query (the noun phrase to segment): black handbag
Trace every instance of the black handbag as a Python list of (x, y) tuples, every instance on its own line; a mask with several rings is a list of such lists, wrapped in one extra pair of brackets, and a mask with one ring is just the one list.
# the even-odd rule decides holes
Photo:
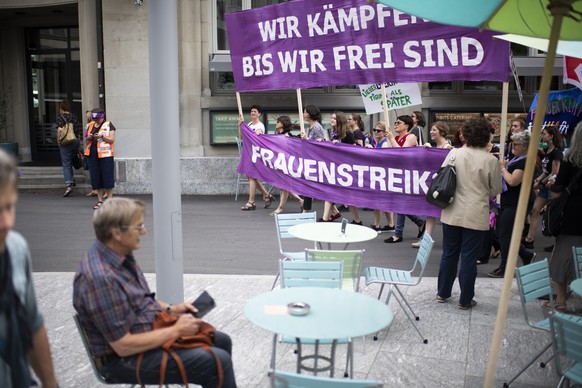
[(542, 215), (541, 229), (544, 236), (549, 237), (558, 236), (560, 233), (563, 221), (563, 213), (572, 193), (576, 188), (579, 179), (582, 174), (582, 169), (580, 169), (572, 179), (564, 191), (562, 191), (561, 195), (557, 198), (550, 200), (546, 207), (545, 211)]
[(430, 185), (425, 197), (426, 201), (442, 209), (448, 207), (454, 200), (456, 188), (456, 170), (454, 165), (455, 155), (450, 155), (449, 160), (449, 164), (440, 168)]
[(79, 169), (83, 167), (83, 155), (78, 149), (76, 152), (75, 150), (72, 160), (72, 165), (74, 169)]

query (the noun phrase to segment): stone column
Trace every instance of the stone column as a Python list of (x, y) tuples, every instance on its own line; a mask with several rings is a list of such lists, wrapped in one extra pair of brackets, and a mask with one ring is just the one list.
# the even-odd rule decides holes
[(202, 10), (206, 8), (198, 1), (178, 0), (178, 21), (179, 59), (180, 107), (180, 135), (181, 155), (188, 157), (204, 156), (203, 139), (203, 120), (201, 106), (202, 82), (202, 63), (207, 60), (208, 55), (202, 52), (202, 35), (207, 36), (202, 27)]
[[(96, 8), (96, 0), (78, 0), (78, 13), (79, 35), (80, 54), (81, 92), (83, 113), (88, 110), (98, 107), (99, 103), (98, 92), (98, 74), (97, 51)], [(81, 118), (85, 123), (85, 116)]]

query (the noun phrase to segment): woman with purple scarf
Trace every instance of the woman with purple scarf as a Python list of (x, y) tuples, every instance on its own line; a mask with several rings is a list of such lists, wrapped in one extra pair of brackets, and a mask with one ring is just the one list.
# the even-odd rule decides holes
[[(498, 268), (487, 275), (492, 278), (503, 278), (504, 276), (516, 213), (521, 185), (523, 178), (526, 161), (526, 156), (530, 139), (530, 134), (525, 131), (513, 134), (511, 145), (512, 149), (511, 151), (514, 156), (511, 160), (499, 160), (501, 170), (502, 182), (502, 190), (500, 202), (501, 207), (498, 222), (498, 237), (501, 250), (501, 262)], [(524, 265), (531, 263), (535, 257), (535, 253), (521, 244), (519, 250), (519, 254)]]

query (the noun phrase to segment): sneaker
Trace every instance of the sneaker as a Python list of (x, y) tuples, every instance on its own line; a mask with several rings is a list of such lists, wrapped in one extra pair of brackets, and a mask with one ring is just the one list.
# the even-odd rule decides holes
[(380, 229), (383, 232), (388, 232), (393, 231), (395, 230), (395, 226), (392, 226), (386, 225)]
[(370, 228), (378, 232), (381, 232), (382, 228), (380, 227), (378, 227), (374, 225), (370, 225)]
[(358, 222), (355, 222), (357, 221), (353, 220), (349, 223), (351, 224), (358, 225), (363, 225), (363, 222), (362, 221)]
[(493, 278), (503, 278), (504, 276), (504, 271), (501, 271), (499, 268), (492, 271), (493, 272), (488, 273), (488, 277)]
[(464, 305), (459, 303), (458, 306), (459, 309), (463, 310), (467, 310), (472, 308), (476, 306), (477, 304), (478, 303), (474, 300), (473, 300), (468, 304)]
[(528, 249), (534, 249), (534, 241), (528, 241), (525, 239), (524, 239), (520, 242)]
[(551, 252), (549, 253), (553, 252), (554, 246), (555, 245), (552, 245), (544, 247), (544, 251), (547, 252)]
[(449, 298), (444, 298), (438, 295), (436, 297), (436, 301), (439, 303), (443, 303), (447, 302), (447, 299)]

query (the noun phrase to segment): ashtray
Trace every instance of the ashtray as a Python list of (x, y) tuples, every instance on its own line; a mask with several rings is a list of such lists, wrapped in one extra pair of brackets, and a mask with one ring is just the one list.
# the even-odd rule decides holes
[(307, 315), (310, 311), (310, 305), (306, 303), (302, 302), (292, 302), (287, 305), (288, 310), (289, 314), (296, 316), (302, 316)]

